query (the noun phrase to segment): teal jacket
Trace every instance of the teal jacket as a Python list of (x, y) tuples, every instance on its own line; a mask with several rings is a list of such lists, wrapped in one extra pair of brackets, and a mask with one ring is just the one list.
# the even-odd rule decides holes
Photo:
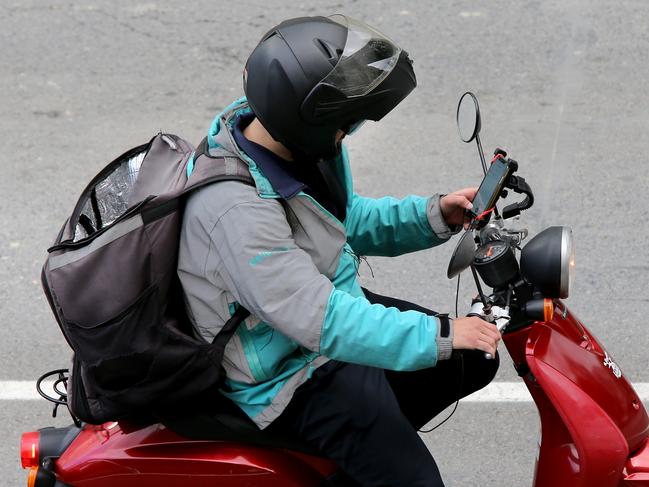
[(185, 210), (180, 245), (178, 272), (184, 290), (186, 305), (197, 332), (210, 342), (240, 303), (252, 314), (238, 329), (226, 348), (224, 363), (227, 376), (222, 392), (240, 407), (262, 428), (271, 423), (285, 408), (297, 387), (308, 379), (316, 368), (331, 359), (395, 370), (413, 370), (430, 367), (451, 355), (452, 337), (439, 337), (439, 319), (414, 311), (404, 312), (371, 303), (365, 298), (357, 278), (358, 255), (393, 256), (428, 248), (446, 241), (452, 233), (444, 222), (439, 209), (439, 196), (371, 199), (354, 194), (347, 150), (332, 162), (347, 193), (347, 213), (341, 222), (304, 191), (284, 201), (255, 162), (236, 145), (231, 130), (236, 118), (251, 111), (243, 97), (224, 110), (213, 122), (208, 137), (210, 155), (244, 160), (255, 183), (254, 187), (235, 180), (210, 185), (191, 194)]

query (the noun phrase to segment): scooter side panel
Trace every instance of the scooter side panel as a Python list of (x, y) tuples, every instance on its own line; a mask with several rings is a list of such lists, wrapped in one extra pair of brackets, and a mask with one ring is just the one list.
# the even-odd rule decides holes
[[(591, 397), (558, 371), (541, 361), (532, 358), (529, 363), (532, 374), (548, 399), (546, 403), (538, 403), (542, 421), (542, 437), (537, 468), (537, 476), (535, 487), (548, 487), (560, 485), (569, 485), (573, 487), (617, 487), (623, 475), (623, 468), (628, 455), (628, 445), (623, 435), (611, 419)], [(557, 431), (566, 431), (563, 435), (556, 435)]]
[(536, 323), (530, 332), (526, 349), (528, 364), (532, 360), (545, 363), (563, 375), (597, 404), (620, 430), (628, 443), (630, 451), (634, 451), (640, 447), (649, 435), (649, 417), (639, 397), (627, 379), (605, 350), (589, 332), (586, 327), (567, 311), (565, 319), (559, 311), (555, 309), (555, 319), (546, 323)]
[[(323, 480), (323, 465), (310, 465), (307, 460), (280, 449), (264, 449), (244, 444), (230, 442), (187, 440), (158, 424), (138, 428), (125, 424), (110, 423), (102, 426), (86, 426), (79, 436), (56, 462), (55, 471), (60, 480), (74, 487), (106, 487), (118, 485), (122, 487), (160, 487), (183, 487), (189, 485), (193, 487), (239, 487), (243, 485), (300, 487), (319, 486)], [(331, 474), (336, 467), (331, 463)]]
[(535, 469), (534, 481), (534, 487), (546, 487), (558, 485), (556, 479), (572, 479), (576, 474), (576, 448), (570, 433), (566, 428), (560, 416), (541, 387), (531, 382), (527, 377), (525, 381), (538, 408), (541, 421), (541, 429), (538, 441), (539, 447)]

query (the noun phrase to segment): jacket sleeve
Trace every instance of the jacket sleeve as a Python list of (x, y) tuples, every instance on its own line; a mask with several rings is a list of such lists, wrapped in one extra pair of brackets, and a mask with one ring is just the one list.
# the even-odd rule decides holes
[(215, 272), (224, 280), (237, 301), (259, 318), (308, 349), (337, 360), (396, 370), (412, 370), (434, 366), (438, 358), (450, 357), (451, 338), (438, 338), (439, 319), (414, 311), (403, 312), (376, 304), (336, 289), (328, 278), (320, 273), (307, 253), (295, 244), (284, 210), (278, 201), (258, 198), (255, 193), (255, 200), (237, 203), (219, 217), (210, 232), (211, 248), (205, 267), (207, 279)]
[(440, 211), (438, 194), (428, 198), (412, 195), (402, 199), (387, 197), (376, 199), (359, 196), (354, 192), (349, 205), (345, 222), (348, 242), (358, 255), (395, 256), (436, 246), (444, 242), (458, 231), (448, 227)]

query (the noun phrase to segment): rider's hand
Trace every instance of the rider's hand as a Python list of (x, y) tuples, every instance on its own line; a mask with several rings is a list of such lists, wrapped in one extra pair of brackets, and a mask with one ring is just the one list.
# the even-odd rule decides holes
[(457, 225), (462, 225), (469, 219), (465, 217), (465, 210), (472, 208), (472, 202), (477, 192), (478, 188), (474, 187), (466, 188), (444, 195), (440, 200), (440, 208), (443, 216), (448, 226)]
[(501, 337), (495, 325), (483, 320), (478, 317), (472, 316), (470, 317), (461, 317), (453, 320), (453, 349), (466, 349), (473, 350), (477, 349), (489, 353), (495, 357), (497, 347)]

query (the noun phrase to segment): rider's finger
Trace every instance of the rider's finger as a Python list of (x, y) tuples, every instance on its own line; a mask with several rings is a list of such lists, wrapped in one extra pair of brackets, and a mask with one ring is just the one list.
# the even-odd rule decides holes
[(471, 209), (473, 206), (470, 199), (464, 194), (458, 192), (447, 195), (448, 200), (451, 206), (458, 208)]
[(497, 347), (498, 343), (502, 337), (496, 328), (491, 326), (486, 326), (482, 327), (480, 331), (481, 335), (477, 338), (487, 341)]
[(464, 188), (456, 192), (456, 193), (466, 197), (472, 201), (478, 191), (478, 187), (467, 187), (469, 188)]
[(481, 328), (481, 331), (483, 335), (488, 337), (496, 342), (497, 342), (501, 339), (501, 335), (500, 333), (495, 326), (496, 325), (489, 324), (489, 326), (485, 326)]
[(494, 343), (480, 339), (477, 344), (476, 349), (477, 349), (484, 352), (489, 353), (494, 357), (497, 350), (497, 346)]
[(484, 333), (479, 337), (482, 339), (490, 342), (494, 344), (496, 346), (500, 339), (498, 335), (494, 334), (490, 331), (486, 333)]
[(484, 320), (480, 318), (478, 318), (479, 329), (483, 332), (493, 334), (499, 336), (500, 336), (500, 332), (498, 332), (498, 330), (495, 324)]
[(467, 209), (472, 209), (473, 205), (470, 199), (466, 195), (462, 194), (456, 194), (458, 195), (454, 195), (454, 202), (457, 207), (459, 207)]

